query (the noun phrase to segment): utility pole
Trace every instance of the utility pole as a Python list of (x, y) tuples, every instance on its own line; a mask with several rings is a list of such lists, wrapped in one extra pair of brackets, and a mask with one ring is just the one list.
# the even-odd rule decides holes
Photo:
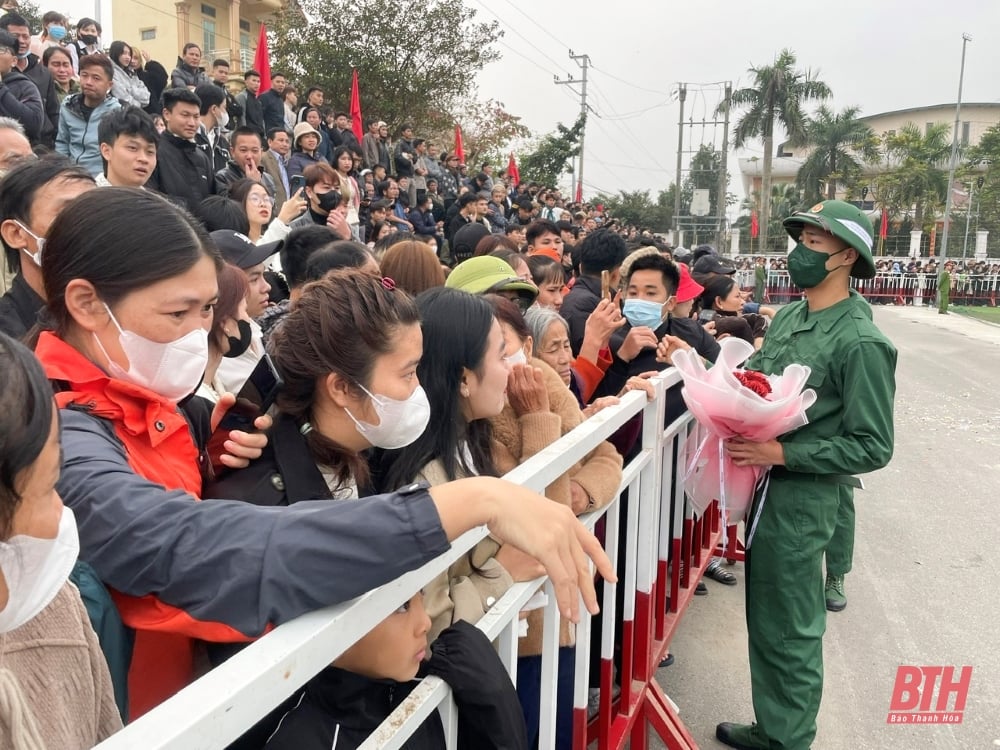
[(719, 253), (723, 253), (725, 228), (727, 181), (728, 134), (730, 117), (730, 102), (732, 90), (732, 82), (726, 82), (725, 89), (723, 134), (721, 148), (721, 165), (718, 182), (717, 204), (716, 209), (718, 218), (716, 248)]
[(679, 83), (679, 128), (676, 171), (676, 182), (674, 208), (674, 245), (680, 247), (680, 226), (681, 204), (682, 180), (683, 139), (684, 127), (684, 104), (686, 99), (687, 83)]
[(955, 119), (949, 168), (946, 203), (940, 258), (940, 270), (944, 272), (944, 263), (947, 257), (950, 219), (952, 207), (952, 185), (956, 168), (958, 149), (959, 127), (966, 49), (967, 43), (973, 38), (967, 33), (962, 33), (963, 42), (962, 49), (958, 95), (955, 112)]
[[(584, 123), (580, 138), (580, 144), (579, 163), (577, 173), (574, 200), (578, 196), (582, 197), (584, 168), (584, 148), (585, 144), (586, 118), (589, 108), (587, 100), (588, 69), (591, 63), (588, 54), (575, 55), (573, 50), (569, 50), (569, 57), (582, 69), (582, 78), (579, 82), (570, 74), (567, 80), (561, 80), (555, 75), (554, 82), (559, 85), (569, 85), (572, 89), (581, 99), (581, 110), (580, 114), (584, 119)], [(580, 90), (576, 88), (576, 83), (580, 83)]]

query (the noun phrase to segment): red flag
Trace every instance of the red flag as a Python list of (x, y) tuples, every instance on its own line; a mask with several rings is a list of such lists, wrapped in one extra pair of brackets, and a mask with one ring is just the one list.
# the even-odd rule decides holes
[(258, 96), (271, 88), (271, 77), (267, 37), (265, 24), (261, 23), (257, 47), (255, 53), (253, 69), (260, 73), (261, 80), (261, 84), (258, 92)]
[(511, 183), (511, 187), (517, 187), (520, 183), (520, 177), (519, 170), (513, 153), (511, 151), (507, 168), (508, 177)]
[(465, 153), (462, 138), (462, 134), (460, 126), (456, 124), (455, 127), (455, 140), (454, 155), (457, 157), (460, 164), (465, 164)]
[(750, 228), (751, 238), (757, 238), (759, 235), (759, 226), (758, 219), (756, 211), (752, 211), (750, 221)]
[(879, 237), (884, 240), (887, 236), (888, 228), (888, 212), (884, 207), (881, 214), (881, 222), (880, 224)]
[(359, 90), (357, 69), (353, 69), (352, 74), (352, 83), (350, 103), (350, 114), (352, 121), (352, 129), (359, 143), (363, 138), (363, 126)]
[(577, 186), (575, 194), (575, 203), (582, 203), (583, 199), (582, 180), (577, 181)]

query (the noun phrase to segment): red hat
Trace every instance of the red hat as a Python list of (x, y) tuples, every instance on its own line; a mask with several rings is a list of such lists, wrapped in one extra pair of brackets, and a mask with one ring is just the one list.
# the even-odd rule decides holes
[(688, 266), (683, 263), (676, 263), (680, 273), (680, 280), (676, 294), (676, 303), (682, 303), (693, 300), (700, 296), (704, 292), (704, 287), (692, 278)]
[(542, 256), (547, 257), (558, 263), (562, 263), (562, 257), (558, 250), (552, 247), (547, 246), (543, 247), (535, 248), (528, 252), (528, 257), (537, 256)]

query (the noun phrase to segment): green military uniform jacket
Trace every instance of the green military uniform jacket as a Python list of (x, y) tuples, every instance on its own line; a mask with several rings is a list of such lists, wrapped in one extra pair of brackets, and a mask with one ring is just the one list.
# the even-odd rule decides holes
[(787, 365), (797, 363), (811, 367), (808, 386), (816, 391), (818, 401), (806, 412), (810, 423), (778, 439), (783, 443), (786, 470), (791, 472), (827, 475), (846, 475), (869, 472), (885, 466), (892, 456), (894, 440), (893, 420), (894, 376), (897, 354), (893, 345), (874, 325), (868, 303), (852, 290), (848, 298), (824, 310), (809, 312), (806, 299), (789, 305), (779, 311), (768, 331), (761, 349), (750, 358), (746, 368), (769, 374), (780, 374)]

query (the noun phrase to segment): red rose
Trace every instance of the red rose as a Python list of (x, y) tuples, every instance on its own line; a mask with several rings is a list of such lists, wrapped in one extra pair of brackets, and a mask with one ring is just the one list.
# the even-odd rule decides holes
[(767, 398), (772, 392), (770, 384), (766, 376), (756, 371), (738, 370), (733, 373), (742, 385), (755, 393), (762, 398)]

